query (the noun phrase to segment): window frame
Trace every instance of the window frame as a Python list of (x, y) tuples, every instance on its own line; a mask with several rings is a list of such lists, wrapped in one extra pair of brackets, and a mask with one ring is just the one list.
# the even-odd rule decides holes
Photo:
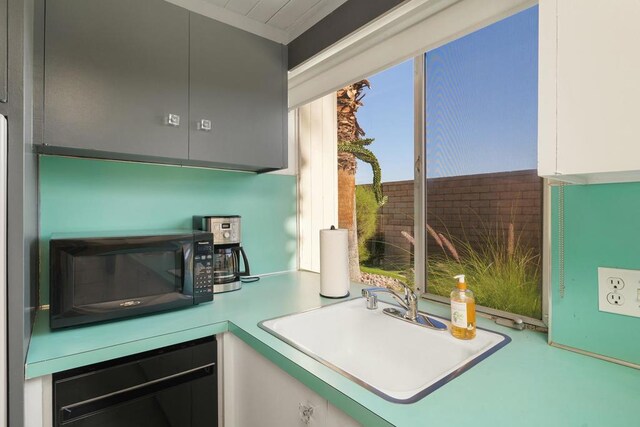
[[(423, 299), (448, 305), (450, 299), (425, 292), (427, 272), (426, 235), (426, 79), (426, 52), (483, 28), (538, 4), (537, 0), (519, 0), (512, 2), (497, 2), (489, 7), (483, 3), (468, 1), (460, 1), (429, 17), (418, 17), (413, 9), (398, 12), (417, 20), (417, 24), (405, 27), (401, 17), (390, 18), (390, 25), (401, 25), (398, 31), (386, 31), (379, 26), (363, 28), (367, 35), (357, 32), (301, 65), (289, 71), (289, 107), (295, 110), (332, 94), (338, 89), (349, 83), (390, 68), (412, 58), (414, 62), (414, 231), (415, 240), (413, 265), (417, 292)], [(516, 321), (521, 320), (526, 328), (546, 331), (551, 319), (550, 297), (551, 267), (551, 181), (543, 179), (542, 221), (541, 278), (542, 320), (477, 305), (478, 315), (493, 318), (497, 323), (509, 326), (517, 326)], [(297, 117), (296, 132), (290, 143), (298, 144), (298, 132), (309, 132), (316, 137), (338, 138), (336, 134), (329, 135)], [(303, 224), (316, 234), (318, 230), (318, 220), (311, 221), (311, 216), (319, 216), (315, 213), (302, 215), (298, 212), (299, 229)], [(310, 250), (311, 241), (298, 235), (298, 252), (299, 260), (302, 252)], [(337, 222), (337, 209), (329, 216), (325, 210), (319, 214), (323, 225)], [(298, 176), (308, 174), (309, 164), (318, 162), (316, 155), (313, 162), (301, 160), (298, 164)], [(335, 123), (335, 118), (326, 117), (315, 110), (312, 115), (319, 124)], [(310, 188), (298, 184), (298, 196), (311, 197)], [(316, 271), (313, 266), (299, 261), (300, 268)], [(400, 52), (397, 48), (398, 42), (404, 47)]]

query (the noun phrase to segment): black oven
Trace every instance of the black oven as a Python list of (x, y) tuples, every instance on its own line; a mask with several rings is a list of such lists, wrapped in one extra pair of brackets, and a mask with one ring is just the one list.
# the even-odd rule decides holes
[(217, 350), (215, 338), (209, 337), (91, 365), (53, 374), (53, 426), (73, 427), (216, 427), (218, 423), (217, 398)]
[(96, 322), (189, 306), (213, 299), (212, 265), (213, 261), (213, 235), (207, 232), (191, 231), (182, 232), (176, 231), (159, 234), (140, 233), (133, 235), (79, 237), (75, 236), (54, 236), (50, 242), (50, 325), (52, 329)]

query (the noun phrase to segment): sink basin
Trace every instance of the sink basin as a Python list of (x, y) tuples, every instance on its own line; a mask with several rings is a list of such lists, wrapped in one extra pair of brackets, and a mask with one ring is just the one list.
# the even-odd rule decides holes
[[(510, 337), (499, 333), (478, 329), (476, 339), (465, 341), (452, 337), (448, 331), (437, 331), (405, 322), (383, 314), (382, 308), (395, 306), (381, 301), (377, 310), (366, 310), (364, 298), (358, 298), (312, 310), (263, 321), (258, 326), (308, 355), (389, 401), (400, 403), (412, 403), (427, 395), (509, 343)], [(448, 320), (440, 319), (449, 326)]]

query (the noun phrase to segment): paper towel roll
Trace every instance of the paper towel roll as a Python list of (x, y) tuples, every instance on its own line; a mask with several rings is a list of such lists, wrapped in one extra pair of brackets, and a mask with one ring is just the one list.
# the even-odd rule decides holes
[(320, 230), (320, 265), (321, 287), (320, 292), (321, 296), (331, 298), (342, 298), (348, 296), (350, 283), (349, 276), (348, 241), (348, 230), (344, 229), (337, 229), (333, 228)]

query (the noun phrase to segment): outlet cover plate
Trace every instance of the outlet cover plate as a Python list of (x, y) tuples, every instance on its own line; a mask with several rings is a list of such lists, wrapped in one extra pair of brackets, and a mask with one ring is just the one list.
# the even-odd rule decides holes
[[(640, 270), (616, 269), (614, 268), (598, 267), (599, 305), (599, 311), (636, 317), (640, 317)], [(623, 301), (620, 305), (615, 304), (609, 301)], [(613, 294), (617, 297), (612, 298)]]

